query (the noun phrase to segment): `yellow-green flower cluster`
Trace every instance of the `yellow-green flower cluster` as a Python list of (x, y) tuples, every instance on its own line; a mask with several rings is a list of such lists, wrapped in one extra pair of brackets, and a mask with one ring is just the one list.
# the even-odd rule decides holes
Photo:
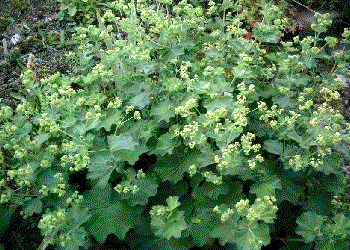
[(279, 72), (287, 73), (294, 70), (299, 67), (303, 67), (303, 64), (299, 62), (300, 55), (288, 55), (287, 58), (283, 59), (281, 63), (280, 62)]
[(187, 139), (188, 138), (190, 142), (189, 143), (189, 147), (193, 149), (196, 144), (201, 144), (206, 141), (206, 137), (204, 134), (200, 134), (200, 136), (197, 132), (199, 131), (199, 127), (198, 122), (194, 121), (193, 120), (192, 124), (188, 124), (184, 126), (183, 130), (179, 132), (181, 136), (185, 139)]
[[(66, 184), (62, 183), (53, 183), (55, 184), (51, 184), (49, 187), (45, 185), (42, 185), (41, 190), (40, 188), (39, 193), (45, 196), (47, 196), (49, 192), (50, 191), (55, 194), (58, 194), (59, 197), (61, 197), (66, 193), (65, 188), (66, 188)], [(57, 181), (57, 178), (56, 179)]]
[(236, 108), (232, 111), (232, 116), (234, 121), (233, 125), (235, 126), (234, 130), (241, 133), (243, 132), (244, 127), (246, 127), (248, 123), (248, 118), (245, 116), (248, 114), (249, 110), (249, 108), (245, 107), (242, 104), (240, 107)]
[(24, 187), (25, 185), (29, 186), (30, 184), (30, 183), (27, 179), (31, 178), (33, 174), (33, 170), (28, 164), (26, 167), (22, 167), (17, 169), (18, 170), (8, 170), (12, 172), (13, 173), (7, 175), (12, 177), (12, 180), (15, 176), (17, 177), (15, 180), (17, 184), (21, 187)]
[(14, 158), (19, 159), (21, 159), (25, 157), (25, 155), (26, 157), (28, 153), (26, 149), (22, 147), (17, 144), (13, 146), (13, 148), (15, 151)]
[(296, 124), (299, 117), (301, 117), (301, 114), (299, 114), (294, 111), (290, 111), (288, 112), (292, 115), (290, 116), (285, 116), (282, 121), (282, 124), (287, 124), (289, 128), (294, 128), (295, 124)]
[(14, 195), (14, 190), (13, 190), (9, 188), (7, 188), (6, 191), (2, 191), (1, 193), (0, 200), (0, 204), (6, 203), (9, 202)]
[(203, 173), (202, 172), (202, 176), (206, 178), (206, 181), (210, 182), (216, 185), (221, 185), (222, 183), (222, 176), (218, 176), (211, 172), (212, 171), (207, 171)]
[(335, 214), (346, 213), (348, 213), (350, 209), (350, 203), (349, 203), (347, 195), (345, 195), (339, 194), (341, 195), (337, 195), (333, 196), (333, 198), (331, 202), (333, 209)]
[(117, 97), (113, 100), (115, 101), (110, 101), (107, 107), (108, 109), (111, 108), (119, 108), (122, 104), (122, 102), (120, 98), (118, 97)]
[(218, 163), (217, 167), (220, 172), (223, 171), (228, 168), (229, 163), (232, 161), (232, 157), (236, 157), (234, 156), (239, 153), (238, 146), (239, 148), (239, 143), (237, 142), (234, 144), (230, 144), (226, 147), (222, 149), (221, 148), (222, 156), (220, 159), (219, 155), (215, 155), (214, 159), (216, 163)]
[(242, 28), (240, 28), (243, 24), (239, 18), (235, 18), (230, 22), (232, 22), (231, 24), (227, 26), (227, 31), (229, 34), (233, 34), (238, 37), (243, 35), (247, 33), (247, 30)]
[(324, 38), (324, 39), (329, 47), (333, 48), (337, 43), (338, 41), (338, 39), (334, 37), (328, 37), (330, 36)]
[(193, 224), (198, 224), (202, 222), (201, 218), (197, 217), (193, 217), (192, 216), (191, 221)]
[(58, 148), (57, 145), (51, 144), (53, 145), (49, 145), (46, 149), (46, 152), (42, 158), (41, 162), (40, 167), (45, 168), (46, 168), (50, 167), (53, 160), (54, 160), (55, 156), (58, 152)]
[(24, 101), (24, 102), (17, 105), (16, 109), (16, 113), (20, 114), (24, 114), (27, 118), (28, 117), (34, 114), (34, 109), (31, 103), (27, 101)]
[(272, 203), (277, 201), (275, 197), (266, 195), (262, 198), (258, 198), (256, 199), (254, 204), (250, 206), (249, 204), (249, 200), (248, 199), (244, 200), (240, 200), (235, 206), (239, 215), (244, 217), (250, 221), (264, 220), (264, 222), (269, 223), (273, 222), (273, 218), (277, 217), (276, 216), (276, 213), (278, 209), (278, 208)]
[(3, 105), (0, 110), (0, 120), (3, 120), (11, 118), (13, 114), (13, 112), (12, 108), (6, 105)]
[[(55, 92), (50, 95), (47, 95), (47, 96), (43, 98), (43, 102), (44, 106), (48, 106), (50, 105), (56, 108), (60, 108), (66, 105), (67, 105), (67, 99), (62, 95), (60, 98), (59, 93), (59, 92)], [(60, 93), (64, 93), (64, 90), (62, 89), (58, 89), (60, 90)]]
[(73, 96), (77, 93), (76, 92), (70, 85), (63, 87), (58, 89), (58, 93), (62, 96), (72, 97)]
[(319, 160), (321, 159), (316, 159), (313, 157), (311, 157), (309, 163), (313, 168), (318, 169), (320, 165), (323, 165), (323, 161)]
[(206, 77), (213, 78), (217, 78), (217, 77), (225, 74), (225, 72), (223, 68), (221, 67), (215, 67), (215, 70), (213, 66), (208, 66), (204, 69), (203, 74)]
[(307, 110), (314, 104), (312, 100), (308, 99), (305, 103), (306, 98), (304, 97), (313, 90), (310, 88), (306, 88), (305, 87), (304, 92), (300, 93), (298, 97), (298, 102), (302, 104), (299, 105), (299, 110)]
[(221, 221), (223, 222), (227, 222), (225, 221), (229, 220), (231, 215), (234, 214), (235, 211), (233, 209), (229, 208), (224, 211), (221, 211), (218, 206), (215, 206), (213, 210), (213, 211), (218, 213), (221, 214)]
[[(178, 14), (182, 14), (189, 17), (195, 18), (197, 14), (198, 18), (199, 17), (203, 15), (203, 11), (201, 7), (197, 7), (195, 8), (190, 4), (186, 2), (188, 1), (182, 0), (179, 4), (173, 7), (174, 12)], [(162, 1), (166, 1), (168, 0), (164, 0)]]
[(264, 160), (264, 158), (259, 154), (254, 157), (256, 158), (250, 159), (247, 161), (250, 169), (252, 170), (256, 169), (258, 161), (260, 163), (262, 163)]
[[(175, 196), (169, 196), (167, 200), (168, 206), (159, 205), (153, 206), (151, 212), (150, 210), (150, 214), (152, 218), (161, 217), (166, 220), (169, 219), (170, 215), (173, 214), (173, 210), (175, 210), (179, 205), (180, 207), (181, 203), (177, 201), (179, 197)], [(164, 220), (163, 223), (165, 222)]]
[(197, 168), (195, 164), (191, 165), (188, 169), (188, 170), (190, 177), (193, 177), (197, 172)]
[(78, 195), (78, 191), (76, 191), (70, 196), (72, 197), (67, 198), (66, 203), (70, 204), (72, 203), (77, 204), (81, 203), (83, 199), (83, 195)]
[(145, 178), (145, 174), (141, 168), (140, 170), (138, 170), (136, 177), (138, 179), (140, 179)]
[[(259, 120), (262, 120), (266, 122), (270, 119), (273, 119), (282, 114), (283, 110), (284, 109), (279, 109), (278, 110), (277, 105), (272, 105), (270, 110), (269, 111), (265, 102), (260, 101), (259, 103), (258, 101), (258, 110), (263, 113), (260, 117)], [(269, 124), (273, 127), (277, 125), (277, 121), (273, 120)]]
[(251, 62), (253, 61), (253, 57), (252, 57), (246, 53), (244, 52), (240, 53), (238, 55), (241, 60), (245, 62)]
[(75, 148), (75, 144), (74, 142), (70, 140), (64, 139), (61, 145), (61, 150), (66, 153), (66, 152), (70, 152)]
[(190, 98), (185, 104), (185, 106), (180, 106), (176, 108), (175, 109), (175, 114), (179, 114), (184, 117), (188, 117), (192, 115), (194, 113), (190, 111), (191, 109), (197, 106), (197, 99), (193, 98)]
[(68, 244), (66, 243), (72, 240), (72, 239), (69, 233), (63, 234), (62, 232), (59, 236), (60, 244), (63, 248), (64, 247)]
[(237, 106), (238, 107), (234, 108), (231, 114), (233, 122), (234, 127), (233, 129), (238, 132), (242, 133), (245, 126), (247, 126), (248, 122), (247, 113), (248, 115), (249, 110), (250, 109), (245, 106), (246, 105), (248, 100), (250, 99), (252, 94), (254, 94), (255, 90), (254, 92), (255, 87), (253, 84), (249, 85), (248, 90), (246, 87), (245, 83), (243, 82), (239, 84), (238, 83), (237, 87), (240, 92), (237, 96), (236, 104)]
[[(332, 236), (333, 239), (339, 239), (343, 240), (347, 238), (348, 236), (348, 230), (350, 229), (348, 221), (348, 218), (343, 215), (345, 214), (339, 214), (335, 216), (338, 217), (338, 222), (334, 217), (333, 221), (335, 222), (331, 223), (327, 223), (324, 229), (325, 234), (328, 235)], [(340, 218), (339, 220), (339, 217), (343, 217), (344, 218)]]
[(327, 31), (327, 28), (331, 25), (332, 21), (330, 18), (330, 14), (328, 13), (323, 14), (316, 12), (315, 15), (316, 20), (317, 18), (317, 22), (311, 24), (311, 29), (318, 33), (322, 33)]
[(188, 72), (188, 68), (191, 67), (192, 67), (192, 65), (190, 61), (182, 61), (180, 68), (180, 74), (181, 78), (186, 79), (190, 78), (189, 77), (188, 73), (186, 72)]
[(320, 92), (320, 94), (322, 94), (324, 99), (329, 102), (334, 100), (338, 100), (340, 97), (340, 96), (339, 92), (335, 90), (333, 91), (326, 87), (323, 87)]
[(141, 119), (141, 115), (140, 111), (135, 111), (134, 114), (134, 119), (136, 120), (140, 120)]
[(206, 118), (207, 117), (211, 120), (215, 120), (217, 122), (222, 118), (226, 117), (227, 113), (227, 109), (223, 107), (222, 106), (219, 110), (219, 108), (213, 111), (208, 110), (206, 114)]
[(95, 65), (92, 69), (91, 73), (96, 77), (96, 76), (105, 77), (112, 77), (113, 75), (113, 71), (111, 69), (107, 70), (105, 66), (101, 64), (96, 64), (98, 65)]
[(344, 28), (344, 30), (342, 34), (342, 37), (346, 38), (346, 39), (350, 37), (350, 29), (348, 28)]
[(209, 3), (209, 7), (210, 6), (208, 10), (207, 9), (207, 14), (210, 15), (215, 14), (215, 11), (216, 13), (218, 7), (216, 5), (215, 7), (215, 2), (211, 0)]
[(301, 155), (297, 154), (298, 155), (294, 155), (289, 161), (289, 165), (295, 170), (293, 171), (299, 171), (303, 169), (307, 166), (307, 159), (305, 157), (301, 157)]
[(101, 108), (100, 105), (94, 105), (94, 107), (88, 110), (85, 115), (86, 120), (93, 120), (93, 122), (98, 122), (102, 116)]
[(48, 236), (52, 234), (64, 221), (66, 218), (67, 213), (65, 209), (60, 209), (57, 211), (51, 212), (44, 214), (39, 222), (38, 228), (39, 227), (43, 232), (44, 236)]
[(59, 126), (55, 121), (49, 114), (44, 112), (44, 114), (43, 112), (40, 119), (39, 120), (40, 129), (39, 127), (39, 133), (43, 133), (50, 132), (51, 134), (55, 134), (59, 129)]
[(171, 5), (173, 1), (171, 0), (156, 0), (157, 2), (168, 5)]
[(241, 143), (242, 149), (245, 155), (249, 155), (249, 154), (252, 149), (255, 153), (259, 151), (261, 147), (261, 145), (259, 144), (252, 144), (252, 141), (255, 137), (255, 135), (249, 132), (246, 134), (242, 135), (241, 139)]
[(151, 212), (150, 210), (150, 214), (152, 218), (162, 216), (167, 214), (171, 212), (171, 211), (170, 207), (168, 207), (161, 205), (155, 205), (157, 206), (153, 206)]
[(318, 107), (318, 110), (313, 112), (309, 122), (313, 126), (318, 128), (314, 133), (314, 137), (319, 146), (319, 151), (318, 156), (323, 156), (322, 149), (327, 145), (338, 145), (342, 140), (346, 141), (350, 138), (349, 134), (345, 134), (342, 127), (339, 122), (343, 119), (342, 115), (338, 114), (331, 108), (330, 108), (324, 103), (323, 105)]
[(136, 185), (132, 185), (130, 181), (125, 181), (125, 182), (118, 184), (114, 187), (114, 190), (118, 192), (118, 193), (122, 193), (126, 194), (130, 192), (133, 194), (136, 194), (139, 190), (139, 189)]
[[(86, 167), (90, 162), (90, 157), (85, 153), (83, 153), (81, 154), (78, 153), (74, 155), (66, 155), (66, 154), (61, 157), (61, 166), (64, 167), (66, 167), (68, 163), (70, 167), (69, 168), (70, 171), (78, 171)], [(74, 166), (70, 166), (71, 163)]]
[(31, 70), (27, 70), (23, 72), (20, 77), (22, 81), (22, 84), (28, 88), (29, 89), (33, 89), (34, 87), (34, 82), (35, 82), (33, 78), (33, 71)]
[(125, 113), (128, 114), (133, 111), (134, 111), (134, 106), (132, 105), (128, 106), (127, 106), (125, 110)]
[(271, 64), (273, 65), (270, 67), (263, 68), (263, 70), (262, 75), (268, 80), (272, 79), (274, 77), (274, 73), (277, 72), (277, 69), (275, 64)]
[(10, 138), (17, 130), (18, 128), (17, 126), (9, 123), (6, 123), (6, 124), (2, 126), (2, 130), (0, 130), (0, 139)]

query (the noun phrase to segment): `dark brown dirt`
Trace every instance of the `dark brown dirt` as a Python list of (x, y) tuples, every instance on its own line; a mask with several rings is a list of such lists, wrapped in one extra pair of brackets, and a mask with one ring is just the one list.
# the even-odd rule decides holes
[[(28, 57), (31, 53), (35, 55), (34, 64), (33, 68), (37, 73), (39, 79), (59, 71), (63, 73), (70, 73), (70, 66), (63, 57), (68, 48), (64, 41), (71, 36), (69, 27), (63, 22), (58, 21), (55, 16), (59, 9), (59, 3), (53, 0), (1, 0), (0, 3), (0, 104), (9, 105), (14, 108), (19, 101), (11, 97), (12, 92), (19, 92), (24, 91), (19, 79), (20, 75), (26, 67)], [(62, 40), (60, 33), (64, 32), (65, 40)], [(16, 37), (19, 37), (17, 44)]]

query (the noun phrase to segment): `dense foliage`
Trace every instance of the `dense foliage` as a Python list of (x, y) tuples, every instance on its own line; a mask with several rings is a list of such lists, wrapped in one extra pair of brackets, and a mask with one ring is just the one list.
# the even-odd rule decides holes
[[(14, 109), (2, 105), (0, 112), (0, 177), (1, 203), (22, 204), (24, 217), (43, 214), (38, 226), (44, 237), (41, 250), (53, 243), (57, 249), (90, 249), (95, 242), (103, 244), (111, 233), (136, 249), (189, 249), (195, 247), (210, 247), (218, 243), (228, 249), (260, 249), (279, 237), (284, 239), (286, 249), (343, 249), (350, 231), (350, 220), (342, 209), (334, 210), (340, 206), (336, 199), (347, 191), (347, 178), (338, 161), (349, 163), (350, 153), (344, 142), (350, 143), (349, 125), (334, 107), (340, 97), (338, 91), (342, 84), (335, 73), (345, 72), (349, 57), (343, 52), (331, 52), (338, 41), (349, 43), (350, 30), (345, 29), (341, 39), (321, 36), (331, 23), (326, 15), (317, 15), (319, 21), (312, 26), (315, 36), (294, 37), (292, 41), (281, 41), (282, 34), (291, 23), (285, 15), (286, 6), (258, 1), (251, 7), (243, 1), (197, 1), (173, 3), (169, 0), (144, 1), (116, 1), (105, 5), (102, 11), (88, 3), (99, 24), (77, 27), (74, 39), (79, 43), (79, 49), (66, 56), (80, 62), (73, 75), (56, 74), (38, 81), (30, 68), (22, 74), (22, 83), (26, 86), (25, 101)], [(294, 207), (300, 208), (302, 213), (294, 215), (295, 228), (287, 235), (279, 236), (283, 230), (283, 216)], [(73, 17), (78, 11), (63, 7)], [(320, 64), (330, 69), (319, 73)], [(255, 11), (257, 20), (251, 20), (253, 6)]]

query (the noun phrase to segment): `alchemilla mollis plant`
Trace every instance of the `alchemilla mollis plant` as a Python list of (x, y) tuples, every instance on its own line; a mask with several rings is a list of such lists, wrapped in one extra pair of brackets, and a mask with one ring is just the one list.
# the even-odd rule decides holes
[[(280, 204), (284, 202), (301, 207), (304, 212), (296, 218), (295, 239), (284, 239), (292, 248), (295, 241), (304, 249), (342, 249), (346, 246), (350, 230), (350, 222), (345, 209), (334, 214), (331, 208), (346, 190), (347, 178), (339, 163), (340, 156), (344, 163), (350, 162), (350, 153), (344, 142), (350, 143), (349, 125), (333, 106), (340, 97), (339, 90), (342, 84), (334, 73), (345, 72), (349, 57), (343, 52), (329, 53), (340, 38), (322, 36), (331, 23), (327, 14), (318, 16), (318, 22), (312, 26), (315, 35), (302, 38), (297, 36), (291, 41), (280, 41), (283, 29), (290, 23), (279, 6), (263, 1), (256, 1), (260, 15), (258, 21), (252, 27), (252, 39), (242, 36), (248, 33), (244, 20), (249, 12), (242, 1), (207, 1), (202, 3), (183, 1), (176, 4), (170, 0), (148, 1), (114, 1), (110, 9), (104, 12), (96, 11), (99, 26), (76, 27), (75, 39), (81, 44), (78, 50), (66, 56), (81, 59), (74, 74), (68, 76), (57, 73), (39, 81), (34, 78), (30, 69), (22, 73), (22, 82), (29, 91), (25, 100), (14, 109), (3, 105), (0, 110), (0, 180), (1, 203), (16, 203), (23, 207), (23, 216), (42, 215), (38, 226), (44, 238), (40, 250), (52, 243), (56, 249), (92, 249), (93, 242), (104, 243), (110, 233), (139, 249), (189, 249), (193, 247), (211, 247), (217, 242), (228, 249), (248, 250), (270, 245), (272, 232), (277, 232), (276, 220)], [(326, 62), (332, 66), (330, 70), (317, 75), (318, 64)], [(345, 29), (341, 39), (342, 43), (349, 43), (350, 30)], [(72, 184), (71, 177), (78, 174), (83, 177), (77, 182)], [(115, 38), (120, 31), (128, 35), (124, 39)]]

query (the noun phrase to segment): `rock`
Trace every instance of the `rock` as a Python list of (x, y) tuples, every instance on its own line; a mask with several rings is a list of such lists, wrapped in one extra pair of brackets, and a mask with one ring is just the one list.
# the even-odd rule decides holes
[(22, 37), (18, 34), (16, 34), (11, 38), (11, 42), (15, 45), (21, 42), (22, 41)]
[(317, 18), (315, 18), (315, 13), (318, 12), (322, 14), (329, 13), (330, 15), (330, 19), (332, 20), (340, 16), (341, 15), (337, 12), (333, 11), (314, 11), (316, 12), (310, 11), (304, 11), (306, 12), (301, 12), (296, 15), (295, 19), (299, 26), (299, 29), (308, 34), (313, 34), (313, 32), (310, 25), (317, 22)]

